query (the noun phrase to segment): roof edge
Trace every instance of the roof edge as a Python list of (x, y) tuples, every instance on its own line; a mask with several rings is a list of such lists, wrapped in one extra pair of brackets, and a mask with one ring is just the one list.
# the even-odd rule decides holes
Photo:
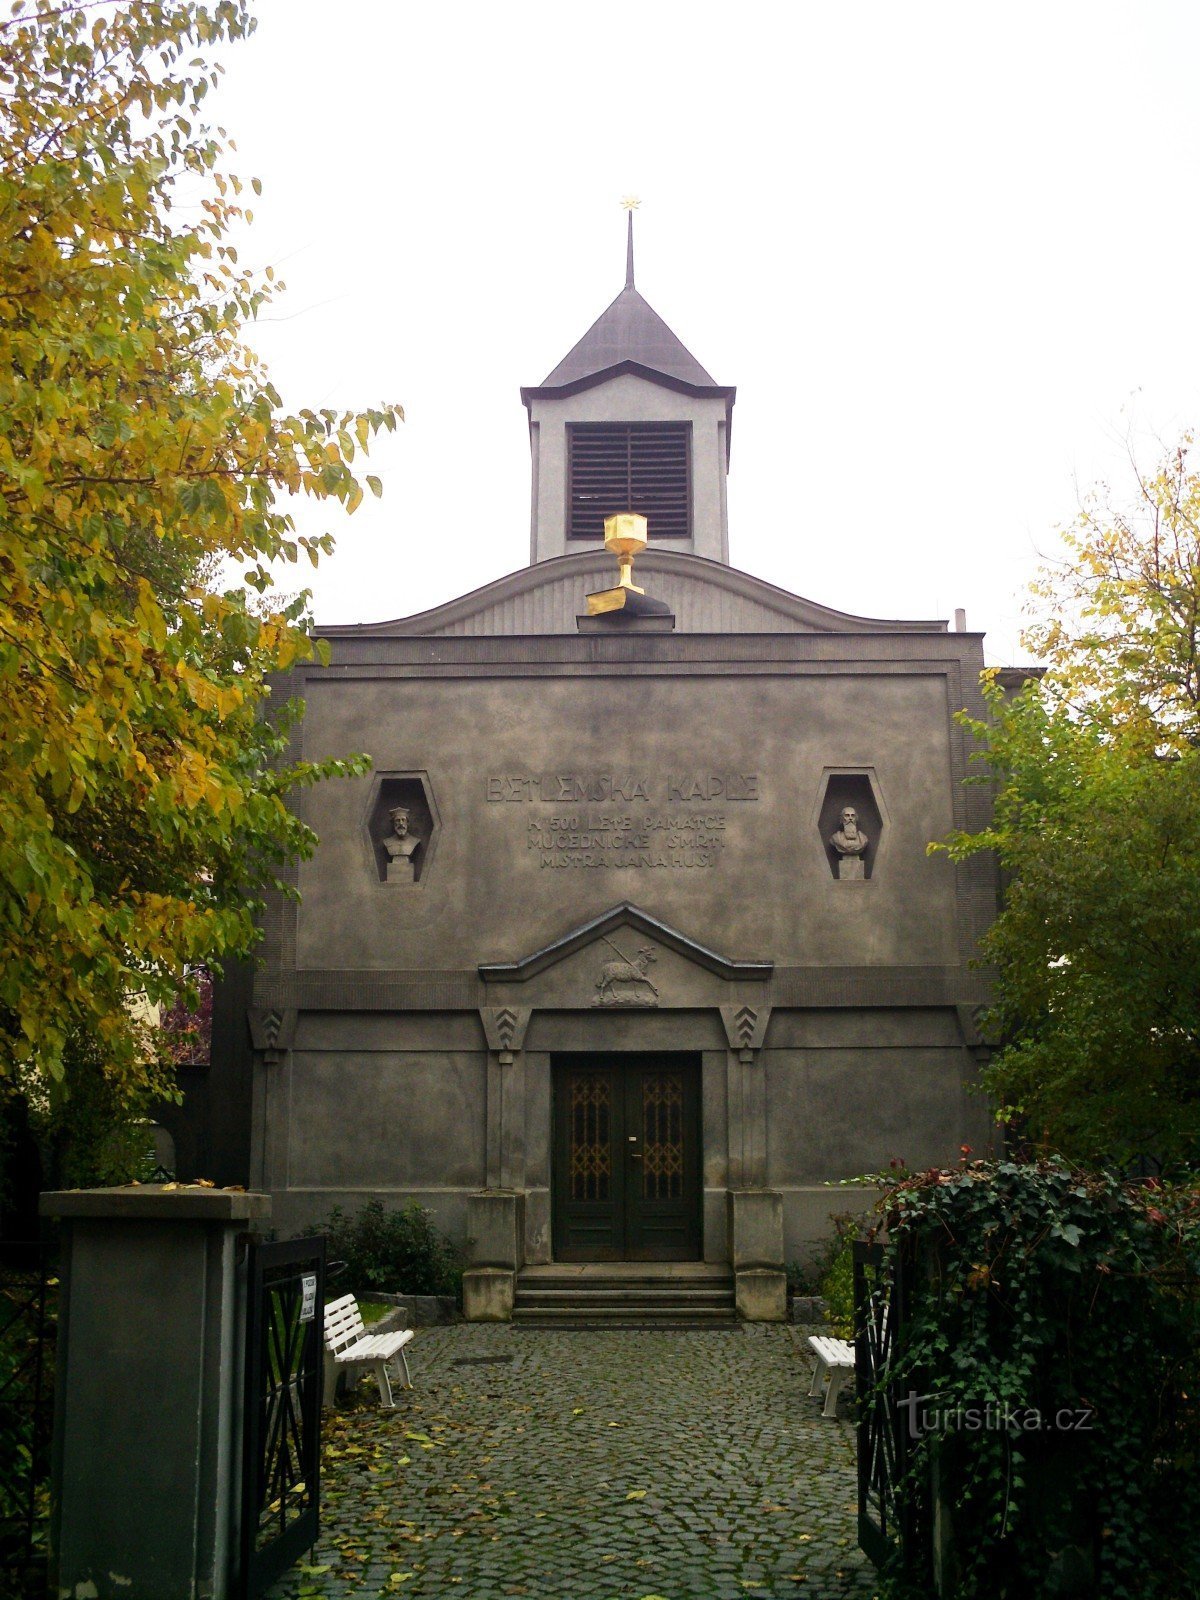
[(528, 408), (532, 400), (568, 397), (627, 373), (634, 375), (673, 391), (698, 397), (725, 398), (728, 409), (732, 407), (736, 396), (736, 386), (709, 384), (697, 384), (662, 372), (631, 359), (625, 360), (560, 385), (548, 385), (522, 386), (520, 392), (523, 403)]
[[(910, 620), (868, 618), (836, 611), (719, 561), (690, 553), (657, 549), (652, 546), (638, 558), (638, 572), (697, 573), (741, 597), (763, 603), (780, 613), (781, 621), (792, 621), (813, 632), (860, 634), (948, 634), (946, 619)], [(533, 563), (425, 611), (381, 622), (317, 626), (315, 635), (324, 638), (355, 638), (387, 636), (423, 636), (478, 612), (491, 605), (569, 572), (573, 566), (582, 571), (605, 554), (598, 546)], [(780, 632), (793, 631), (781, 626)]]

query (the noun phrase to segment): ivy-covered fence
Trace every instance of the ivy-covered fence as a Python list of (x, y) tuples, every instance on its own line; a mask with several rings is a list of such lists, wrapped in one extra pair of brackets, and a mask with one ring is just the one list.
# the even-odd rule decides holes
[(887, 1250), (907, 1252), (913, 1264), (903, 1333), (889, 1375), (912, 1445), (899, 1491), (915, 1524), (929, 1531), (915, 1553), (884, 1576), (889, 1597), (943, 1595), (959, 1600), (1040, 1600), (1073, 1595), (1095, 1600), (1200, 1600), (1200, 1186), (1134, 1185), (1046, 1160), (1033, 1163), (975, 1163), (904, 1178), (885, 1198)]

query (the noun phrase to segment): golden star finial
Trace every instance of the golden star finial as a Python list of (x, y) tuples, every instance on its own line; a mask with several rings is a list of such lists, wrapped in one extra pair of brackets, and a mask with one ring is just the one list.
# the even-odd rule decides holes
[(620, 202), (621, 207), (627, 211), (631, 212), (639, 208), (641, 203), (640, 198), (632, 195), (625, 195)]

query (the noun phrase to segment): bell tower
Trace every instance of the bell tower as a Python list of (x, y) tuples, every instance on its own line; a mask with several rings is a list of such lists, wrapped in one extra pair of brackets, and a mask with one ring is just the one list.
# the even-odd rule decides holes
[(541, 384), (520, 391), (529, 415), (532, 462), (531, 563), (603, 545), (605, 518), (630, 511), (647, 518), (651, 545), (729, 563), (726, 483), (735, 388), (718, 385), (636, 289), (634, 270), (633, 210), (638, 202), (628, 200), (625, 288)]

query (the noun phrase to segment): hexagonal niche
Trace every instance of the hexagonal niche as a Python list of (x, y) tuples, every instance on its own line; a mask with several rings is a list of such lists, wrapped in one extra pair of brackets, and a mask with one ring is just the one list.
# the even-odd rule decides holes
[(839, 878), (838, 862), (841, 858), (830, 840), (840, 825), (842, 811), (849, 805), (857, 812), (858, 825), (869, 841), (862, 858), (864, 866), (863, 878), (871, 879), (887, 823), (886, 812), (870, 770), (841, 770), (826, 769), (816, 819), (816, 826), (831, 874), (835, 879)]
[[(423, 882), (431, 867), (440, 829), (440, 820), (432, 789), (425, 772), (376, 772), (364, 820), (368, 846), (380, 882), (410, 884)], [(416, 848), (404, 859), (411, 863), (411, 876), (389, 869), (392, 859), (385, 842), (394, 835), (392, 814), (399, 807), (408, 812), (408, 836), (418, 838)]]

